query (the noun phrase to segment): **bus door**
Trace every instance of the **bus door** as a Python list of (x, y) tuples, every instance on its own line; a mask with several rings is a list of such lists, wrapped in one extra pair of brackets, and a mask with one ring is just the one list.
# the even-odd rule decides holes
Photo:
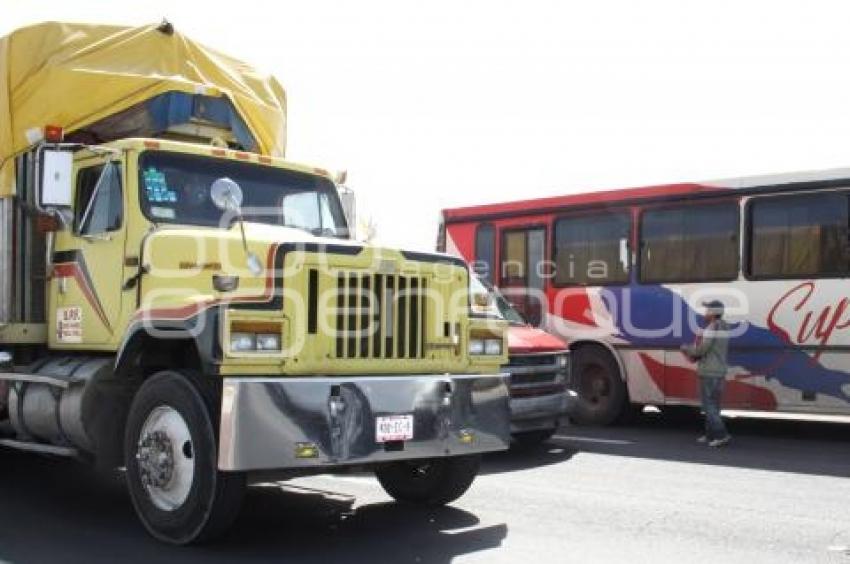
[(500, 287), (507, 298), (526, 319), (531, 325), (540, 325), (544, 316), (542, 296), (544, 291), (546, 232), (544, 227), (534, 227), (530, 228), (503, 230), (502, 239), (500, 273)]

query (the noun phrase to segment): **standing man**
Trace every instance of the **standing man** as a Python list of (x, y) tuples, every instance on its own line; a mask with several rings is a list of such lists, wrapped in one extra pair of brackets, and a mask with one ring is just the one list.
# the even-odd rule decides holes
[(729, 327), (723, 319), (724, 309), (722, 302), (715, 300), (702, 304), (706, 308), (705, 317), (707, 324), (693, 345), (682, 345), (681, 351), (697, 364), (697, 373), (699, 378), (702, 407), (705, 415), (705, 435), (697, 440), (702, 443), (707, 442), (710, 447), (720, 447), (726, 445), (731, 438), (726, 429), (720, 414), (722, 394), (727, 370), (727, 360), (729, 333)]

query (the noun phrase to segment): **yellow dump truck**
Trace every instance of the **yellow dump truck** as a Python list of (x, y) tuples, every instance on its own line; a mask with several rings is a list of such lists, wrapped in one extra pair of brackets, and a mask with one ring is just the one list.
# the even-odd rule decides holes
[(162, 541), (183, 544), (207, 540), (226, 529), (235, 517), (247, 484), (356, 469), (374, 471), (385, 490), (397, 500), (440, 505), (462, 496), (477, 475), (479, 454), (507, 448), (509, 436), (508, 391), (499, 367), (507, 362), (503, 324), (471, 315), (468, 271), (463, 262), (444, 255), (375, 248), (354, 241), (350, 231), (350, 196), (326, 170), (284, 161), (286, 98), (280, 84), (243, 63), (191, 41), (167, 24), (138, 28), (51, 23), (20, 29), (0, 39), (0, 446), (86, 460), (105, 468), (123, 468), (133, 504), (147, 530)]

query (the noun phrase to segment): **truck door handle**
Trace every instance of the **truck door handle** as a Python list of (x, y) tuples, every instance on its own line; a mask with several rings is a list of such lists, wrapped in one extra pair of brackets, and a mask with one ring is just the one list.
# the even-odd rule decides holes
[(135, 274), (124, 282), (122, 289), (123, 291), (127, 291), (135, 288), (141, 279), (141, 277), (149, 272), (149, 266), (144, 265), (139, 268), (136, 274)]

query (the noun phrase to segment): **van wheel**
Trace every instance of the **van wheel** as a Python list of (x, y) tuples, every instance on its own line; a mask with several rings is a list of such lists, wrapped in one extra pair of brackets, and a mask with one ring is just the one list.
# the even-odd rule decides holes
[(597, 347), (586, 346), (577, 349), (573, 356), (573, 366), (577, 391), (579, 397), (573, 416), (577, 423), (588, 425), (608, 425), (618, 420), (625, 412), (627, 401), (626, 387), (616, 363), (609, 353)]
[(177, 371), (163, 371), (154, 375), (143, 384), (132, 401), (126, 427), (124, 450), (127, 483), (131, 499), (139, 518), (150, 533), (161, 541), (181, 545), (207, 541), (224, 532), (232, 523), (238, 513), (245, 489), (244, 475), (217, 471), (217, 443), (210, 411), (200, 392), (187, 375)]
[(480, 465), (480, 457), (476, 455), (432, 459), (394, 462), (379, 467), (376, 471), (377, 479), (385, 491), (397, 501), (437, 506), (448, 504), (462, 496), (469, 488), (477, 475)]

